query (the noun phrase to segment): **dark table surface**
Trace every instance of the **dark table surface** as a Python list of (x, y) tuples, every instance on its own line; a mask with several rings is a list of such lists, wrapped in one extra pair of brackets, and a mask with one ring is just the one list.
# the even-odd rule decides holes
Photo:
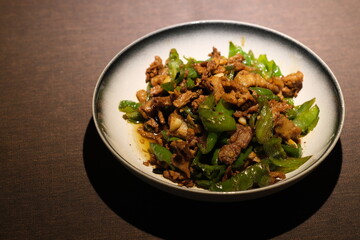
[[(360, 33), (359, 0), (329, 1), (323, 0), (285, 1), (139, 1), (135, 0), (77, 1), (16, 1), (0, 1), (0, 202), (0, 239), (168, 239), (224, 236), (234, 236), (257, 239), (360, 239), (360, 216), (359, 212), (360, 194), (359, 168), (360, 108), (359, 100), (360, 82), (360, 56), (359, 45)], [(94, 126), (91, 109), (93, 91), (100, 73), (115, 54), (134, 40), (152, 31), (170, 25), (189, 21), (219, 19), (242, 21), (266, 26), (287, 34), (305, 44), (320, 56), (329, 66), (337, 77), (344, 95), (346, 106), (346, 119), (340, 139), (332, 152), (316, 170), (297, 184), (279, 193), (258, 200), (236, 203), (207, 203), (183, 199), (160, 191), (139, 180), (118, 163), (101, 141)]]

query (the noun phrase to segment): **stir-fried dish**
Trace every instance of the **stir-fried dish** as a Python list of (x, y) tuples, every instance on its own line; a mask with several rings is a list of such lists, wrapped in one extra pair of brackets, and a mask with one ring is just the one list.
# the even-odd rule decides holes
[(176, 49), (171, 49), (168, 59), (164, 62), (158, 55), (146, 70), (147, 89), (139, 90), (136, 94), (138, 102), (124, 100), (120, 102), (119, 110), (125, 113), (123, 117), (130, 122), (139, 124), (138, 133), (150, 141), (149, 148), (150, 158), (143, 164), (154, 166), (153, 170), (154, 174), (161, 174), (166, 178), (182, 186), (191, 187), (195, 186), (213, 191), (237, 191), (266, 186), (286, 178), (285, 174), (296, 169), (308, 160), (311, 156), (302, 157), (301, 138), (314, 129), (319, 119), (319, 109), (315, 102), (315, 98), (295, 107), (293, 100), (302, 88), (304, 75), (300, 71), (283, 76), (280, 69), (273, 60), (269, 61), (265, 54), (255, 57), (252, 51), (246, 52), (240, 47), (230, 42), (228, 58), (224, 56), (214, 47), (207, 60), (200, 61), (190, 57), (181, 60)]

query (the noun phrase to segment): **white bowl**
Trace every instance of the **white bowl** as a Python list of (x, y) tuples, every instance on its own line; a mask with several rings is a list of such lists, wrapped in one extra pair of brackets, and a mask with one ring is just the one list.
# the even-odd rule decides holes
[[(121, 163), (136, 175), (150, 184), (168, 192), (181, 196), (200, 200), (217, 201), (233, 201), (251, 199), (267, 195), (283, 189), (300, 180), (313, 170), (324, 160), (334, 147), (340, 135), (344, 121), (345, 109), (343, 97), (340, 87), (335, 77), (327, 65), (313, 52), (301, 43), (286, 35), (268, 28), (246, 23), (227, 21), (201, 21), (181, 24), (165, 28), (149, 34), (135, 41), (119, 52), (107, 66), (101, 75), (96, 86), (93, 99), (93, 118), (98, 131), (105, 144)], [(145, 77), (145, 71), (156, 55), (166, 60), (171, 48), (176, 48), (181, 56), (190, 57), (197, 59), (206, 59), (214, 46), (224, 55), (227, 56), (229, 40), (238, 45), (243, 44), (246, 51), (251, 49), (257, 57), (260, 54), (267, 54), (268, 59), (274, 59), (281, 69), (284, 76), (300, 69), (304, 74), (304, 83), (299, 95), (295, 100), (295, 104), (299, 104), (314, 97), (320, 109), (320, 119), (316, 128), (303, 139), (303, 156), (312, 155), (310, 159), (298, 169), (286, 175), (286, 179), (275, 184), (261, 188), (235, 192), (213, 192), (202, 189), (181, 187), (157, 174), (152, 173), (152, 167), (143, 164), (147, 157), (143, 151), (145, 147), (140, 144), (134, 125), (127, 122), (122, 118), (123, 113), (118, 111), (118, 105), (121, 100), (132, 100), (137, 101), (135, 94), (137, 90), (146, 88)]]

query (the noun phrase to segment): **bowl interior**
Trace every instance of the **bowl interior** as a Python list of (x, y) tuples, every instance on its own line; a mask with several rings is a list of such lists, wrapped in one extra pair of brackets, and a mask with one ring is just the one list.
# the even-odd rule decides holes
[(229, 194), (245, 195), (261, 191), (269, 191), (297, 178), (308, 172), (322, 161), (331, 150), (339, 136), (342, 127), (344, 116), (344, 106), (342, 94), (336, 79), (324, 62), (305, 46), (287, 36), (272, 30), (244, 23), (224, 22), (215, 21), (184, 24), (163, 29), (139, 39), (120, 52), (109, 64), (101, 75), (94, 93), (94, 105), (93, 112), (96, 125), (102, 138), (111, 151), (116, 155), (123, 164), (153, 184), (170, 188), (175, 191), (186, 192), (192, 192), (219, 195), (202, 189), (186, 189), (175, 184), (152, 172), (152, 168), (144, 165), (146, 146), (140, 143), (136, 130), (136, 125), (127, 123), (122, 117), (123, 113), (118, 111), (118, 105), (121, 100), (132, 100), (137, 101), (135, 94), (137, 90), (146, 88), (145, 77), (145, 70), (154, 59), (154, 56), (159, 56), (165, 62), (171, 48), (176, 48), (180, 56), (193, 57), (199, 60), (207, 59), (214, 46), (223, 54), (227, 57), (229, 40), (238, 45), (242, 44), (245, 51), (252, 50), (256, 57), (260, 54), (267, 54), (268, 59), (274, 59), (281, 69), (282, 73), (286, 75), (300, 70), (304, 75), (303, 89), (295, 100), (296, 105), (316, 97), (316, 103), (320, 109), (320, 119), (316, 128), (303, 139), (304, 156), (313, 155), (311, 159), (297, 170), (287, 174), (287, 180), (265, 188)]

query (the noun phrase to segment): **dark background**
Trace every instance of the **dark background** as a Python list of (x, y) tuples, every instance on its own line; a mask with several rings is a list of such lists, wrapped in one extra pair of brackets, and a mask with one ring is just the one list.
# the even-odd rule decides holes
[[(360, 239), (359, 146), (360, 112), (359, 99), (360, 81), (359, 58), (360, 18), (358, 12), (360, 5), (358, 0), (340, 1), (313, 0), (297, 1), (190, 1), (140, 1), (136, 0), (76, 1), (4, 1), (0, 1), (0, 222), (0, 239), (165, 239), (227, 237), (266, 239)], [(166, 26), (183, 22), (207, 19), (219, 19), (243, 21), (266, 26), (284, 33), (302, 42), (318, 54), (329, 66), (337, 77), (343, 91), (346, 105), (346, 119), (341, 137), (334, 149), (322, 164), (306, 178), (286, 190), (261, 199), (236, 203), (207, 203), (183, 199), (160, 191), (139, 180), (118, 163), (101, 141), (96, 131), (91, 113), (92, 95), (99, 75), (114, 55), (131, 42), (148, 33)]]

